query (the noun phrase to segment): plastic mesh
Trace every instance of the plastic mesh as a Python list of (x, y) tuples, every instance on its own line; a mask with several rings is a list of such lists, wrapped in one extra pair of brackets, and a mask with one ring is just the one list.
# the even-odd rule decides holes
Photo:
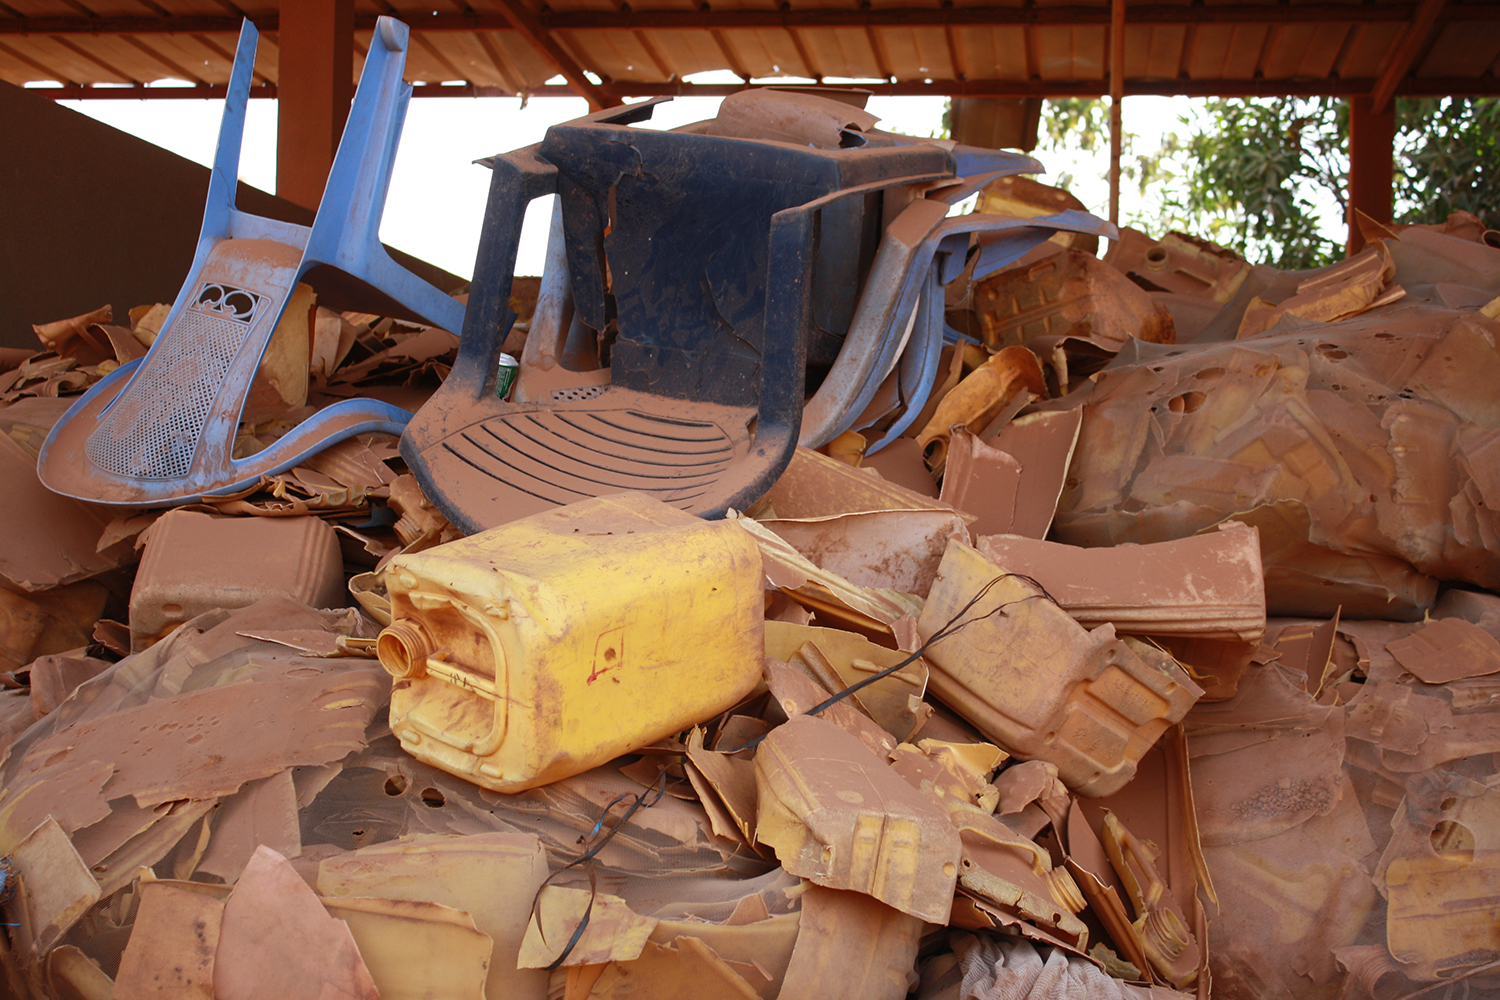
[(253, 324), (253, 319), (238, 319), (188, 308), (182, 312), (170, 330), (161, 335), (166, 339), (143, 364), (143, 370), (87, 439), (86, 455), (96, 466), (117, 476), (146, 479), (176, 479), (186, 476), (217, 393)]

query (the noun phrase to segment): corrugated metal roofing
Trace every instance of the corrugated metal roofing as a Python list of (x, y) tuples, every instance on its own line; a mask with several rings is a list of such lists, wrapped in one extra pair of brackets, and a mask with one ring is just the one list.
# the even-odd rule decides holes
[[(599, 78), (603, 91), (615, 97), (684, 92), (684, 78), (709, 70), (728, 70), (744, 79), (798, 78), (861, 80), (875, 92), (1026, 96), (1102, 93), (1108, 87), (1109, 3), (1098, 0), (855, 0), (814, 4), (801, 0), (650, 0), (650, 8), (634, 8), (623, 0), (487, 0), (431, 6), (356, 0), (356, 74), (376, 16), (395, 14), (414, 28), (406, 75), (416, 84), (460, 83), (447, 94), (557, 92), (545, 82), (571, 70)], [(1127, 93), (1246, 94), (1281, 93), (1369, 94), (1386, 74), (1398, 94), (1500, 93), (1500, 3), (1402, 2), (1395, 0), (1288, 2), (1160, 2), (1128, 4), (1124, 68)], [(0, 4), (0, 79), (19, 84), (46, 80), (67, 85), (70, 97), (95, 84), (142, 85), (165, 79), (186, 80), (199, 92), (226, 82), (241, 10), (226, 0), (3, 0)], [(264, 30), (256, 81), (269, 93), (277, 78), (277, 7), (259, 2), (243, 9)], [(513, 26), (517, 12), (536, 29), (530, 34)]]

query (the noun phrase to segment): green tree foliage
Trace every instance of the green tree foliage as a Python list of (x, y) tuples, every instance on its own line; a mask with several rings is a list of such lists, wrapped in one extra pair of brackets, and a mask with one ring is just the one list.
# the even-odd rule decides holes
[(1396, 175), (1397, 219), (1402, 222), (1435, 222), (1458, 210), (1472, 212), (1492, 228), (1500, 224), (1500, 99), (1402, 99), (1397, 102), (1397, 166)]
[[(1168, 228), (1182, 229), (1232, 248), (1251, 260), (1288, 268), (1316, 267), (1342, 258), (1346, 229), (1340, 206), (1345, 203), (1348, 171), (1348, 106), (1345, 100), (1328, 98), (1284, 98), (1280, 99), (1213, 99), (1196, 102), (1193, 113), (1182, 118), (1183, 132), (1167, 135), (1160, 149), (1137, 155), (1127, 132), (1121, 175), (1138, 184), (1149, 205), (1125, 221), (1157, 234)], [(1398, 100), (1395, 175), (1396, 217), (1401, 222), (1441, 222), (1453, 211), (1467, 210), (1496, 225), (1500, 216), (1500, 99)], [(1102, 101), (1071, 99), (1048, 103), (1044, 116), (1044, 147), (1092, 150), (1108, 146), (1108, 106)]]

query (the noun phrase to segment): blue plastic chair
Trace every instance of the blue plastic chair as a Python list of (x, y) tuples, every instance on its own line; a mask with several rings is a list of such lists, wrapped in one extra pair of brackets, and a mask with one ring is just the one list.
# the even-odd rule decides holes
[(258, 33), (247, 19), (242, 27), (224, 110), (202, 227), (193, 264), (158, 337), (145, 357), (110, 374), (76, 402), (49, 434), (38, 460), (41, 480), (56, 492), (94, 502), (132, 506), (166, 506), (247, 488), (263, 476), (283, 471), (337, 441), (371, 430), (399, 434), (412, 415), (405, 410), (371, 399), (348, 399), (327, 406), (259, 453), (239, 460), (231, 456), (239, 419), (264, 352), (298, 281), (307, 280), (323, 295), (355, 296), (364, 308), (453, 330), (462, 328), (464, 306), (391, 260), (378, 239), (378, 229), (411, 88), (402, 82), (409, 32), (404, 24), (384, 16), (379, 20), (320, 207), (311, 229), (238, 211), (235, 196), (244, 122)]

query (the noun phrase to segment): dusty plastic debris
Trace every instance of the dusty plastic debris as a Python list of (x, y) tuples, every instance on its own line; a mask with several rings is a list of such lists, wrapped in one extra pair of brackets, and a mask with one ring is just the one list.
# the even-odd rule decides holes
[(1500, 585), (1500, 566), (1484, 539), (1495, 535), (1476, 477), (1485, 466), (1448, 457), (1478, 448), (1478, 428), (1458, 414), (1475, 389), (1437, 402), (1412, 396), (1403, 388), (1457, 315), (1408, 312), (1376, 325), (1370, 314), (1316, 330), (1265, 335), (1250, 341), (1190, 347), (1101, 372), (1083, 406), (1083, 430), (1057, 520), (1057, 540), (1088, 545), (1181, 538), (1231, 518), (1259, 527), (1272, 613), (1330, 615), (1342, 604), (1345, 616), (1418, 617), (1435, 597), (1437, 577), (1490, 586)]
[(1120, 631), (1152, 635), (1176, 635), (1225, 640), (1258, 641), (1265, 629), (1265, 588), (1257, 531), (1229, 521), (1218, 532), (1181, 540), (1144, 545), (1085, 549), (1010, 535), (980, 537), (977, 550), (1005, 569), (1035, 578), (1073, 618), (1089, 629), (1110, 622)]
[(931, 418), (915, 437), (927, 456), (929, 466), (940, 467), (943, 463), (951, 427), (961, 425), (974, 432), (984, 429), (1019, 392), (1028, 391), (1044, 396), (1048, 390), (1035, 354), (1025, 348), (1016, 346), (1002, 349), (956, 385), (938, 404)]
[(1202, 297), (1221, 304), (1231, 301), (1250, 272), (1250, 265), (1232, 251), (1184, 233), (1173, 231), (1154, 241), (1144, 233), (1128, 227), (1121, 227), (1119, 240), (1112, 243), (1104, 261), (1121, 271), (1143, 288), (1179, 295)]
[(1003, 271), (976, 284), (973, 298), (986, 343), (992, 350), (1025, 345), (1043, 353), (1070, 340), (1083, 341), (1112, 353), (1132, 337), (1155, 343), (1173, 343), (1175, 336), (1170, 313), (1115, 268), (1080, 250), (1064, 250), (1028, 266)]
[(873, 511), (813, 519), (762, 518), (759, 523), (796, 548), (798, 552), (820, 568), (839, 575), (858, 586), (883, 588), (913, 594), (925, 594), (930, 588), (949, 538), (969, 539), (963, 518), (950, 509), (931, 510)]
[(128, 546), (116, 546), (101, 552), (96, 548), (101, 535), (112, 516), (82, 502), (62, 497), (47, 490), (37, 478), (35, 458), (9, 437), (0, 435), (0, 507), (6, 515), (0, 526), (0, 576), (21, 591), (40, 591), (92, 577), (132, 560)]
[[(1041, 183), (1029, 177), (1019, 175), (999, 178), (989, 183), (981, 191), (974, 210), (978, 212), (1030, 218), (1052, 214), (1070, 209), (1085, 211), (1086, 207), (1080, 200), (1064, 189)], [(1078, 250), (1092, 255), (1097, 253), (1098, 237), (1091, 234), (1067, 232), (1058, 232), (1048, 242), (1061, 248)]]
[(1260, 335), (1278, 325), (1284, 317), (1329, 322), (1352, 316), (1378, 305), (1390, 304), (1405, 293), (1399, 286), (1386, 289), (1395, 272), (1395, 263), (1384, 241), (1376, 243), (1355, 257), (1325, 270), (1299, 284), (1293, 296), (1275, 303), (1256, 297), (1248, 304), (1236, 335), (1238, 340)]
[(915, 619), (921, 612), (922, 600), (913, 595), (882, 587), (860, 587), (836, 573), (819, 567), (768, 528), (749, 518), (740, 518), (733, 521), (756, 540), (761, 553), (766, 578), (775, 586), (824, 619), (869, 636), (886, 638), (901, 648), (915, 649)]
[(915, 491), (867, 471), (858, 470), (810, 449), (798, 446), (787, 469), (766, 494), (746, 512), (755, 518), (802, 519), (843, 515), (858, 512), (892, 510), (926, 510), (934, 507), (936, 489), (934, 483), (931, 493)]
[(774, 729), (759, 748), (755, 761), (758, 804), (756, 840), (773, 848), (786, 869), (827, 887), (861, 891), (900, 911), (938, 924), (947, 922), (958, 872), (960, 846), (957, 832), (936, 805), (906, 783), (854, 737), (830, 722), (803, 714)]
[(210, 610), (244, 608), (270, 595), (281, 594), (315, 607), (339, 607), (346, 603), (341, 554), (332, 528), (314, 517), (260, 518), (226, 518), (190, 511), (171, 511), (164, 515), (141, 536), (144, 550), (130, 598), (131, 649), (138, 652), (154, 643), (186, 621)]
[(397, 556), (385, 570), (394, 621), (379, 636), (380, 661), (397, 681), (391, 701), (391, 728), (413, 755), (496, 791), (517, 791), (567, 777), (662, 738), (732, 706), (754, 688), (760, 678), (763, 634), (760, 560), (753, 539), (733, 523), (702, 520), (642, 494), (625, 494), (571, 505), (416, 554)]
[(224, 1000), (259, 997), (265, 989), (288, 998), (350, 997), (356, 1000), (374, 1000), (380, 995), (347, 923), (327, 914), (311, 890), (281, 856), (266, 848), (260, 848), (224, 903), (213, 971), (213, 995)]
[(419, 836), (388, 844), (379, 844), (323, 859), (318, 866), (315, 888), (324, 898), (373, 897), (436, 902), (470, 915), (476, 928), (492, 940), (486, 983), (486, 996), (540, 996), (545, 988), (546, 973), (517, 967), (517, 957), (534, 897), (548, 871), (538, 838), (528, 833), (475, 833), (462, 837)]
[(832, 1000), (901, 1000), (907, 993), (923, 929), (922, 921), (862, 894), (809, 884), (802, 896), (802, 910), (797, 940), (782, 987), (786, 996), (823, 997)]
[[(1034, 586), (992, 562), (971, 547), (951, 542), (917, 627), (929, 645), (924, 654), (932, 667), (931, 690), (1001, 747), (1024, 759), (1043, 759), (1056, 765), (1065, 784), (1084, 795), (1108, 795), (1129, 781), (1140, 758), (1168, 725), (1181, 719), (1203, 691), (1164, 653), (1157, 662), (1146, 662), (1105, 625), (1089, 633)], [(963, 626), (933, 641), (951, 623)]]

